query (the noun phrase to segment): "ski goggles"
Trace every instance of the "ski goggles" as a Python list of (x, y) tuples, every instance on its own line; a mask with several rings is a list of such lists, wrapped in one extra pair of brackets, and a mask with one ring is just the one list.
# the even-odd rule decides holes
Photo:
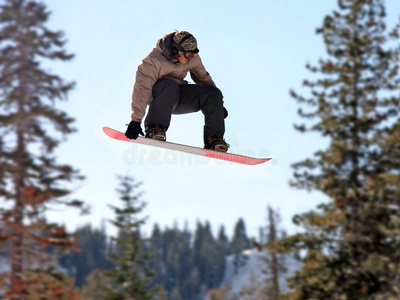
[(191, 36), (192, 35), (189, 35), (185, 38), (179, 43), (176, 43), (174, 40), (173, 45), (174, 47), (178, 53), (178, 55), (182, 55), (187, 59), (191, 59), (198, 55), (199, 50), (197, 47), (193, 50), (186, 50), (186, 52), (184, 48), (180, 43), (181, 43), (187, 38)]
[(189, 52), (183, 52), (184, 57), (187, 59), (191, 59), (197, 56), (197, 53)]

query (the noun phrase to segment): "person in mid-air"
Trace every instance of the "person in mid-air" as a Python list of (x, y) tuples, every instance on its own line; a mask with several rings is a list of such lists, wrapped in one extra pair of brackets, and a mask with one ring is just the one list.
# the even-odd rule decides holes
[[(224, 119), (228, 114), (223, 105), (223, 96), (221, 92), (216, 86), (210, 75), (206, 70), (198, 54), (197, 40), (192, 34), (186, 31), (175, 31), (167, 34), (157, 42), (156, 47), (146, 56), (138, 67), (132, 95), (132, 109), (131, 120), (126, 131), (125, 136), (130, 139), (137, 139), (139, 135), (144, 135), (141, 125), (148, 104), (149, 108), (144, 122), (146, 137), (166, 141), (166, 135), (171, 119), (171, 114), (182, 114), (200, 111), (205, 115), (204, 136), (204, 148), (223, 152), (227, 152), (228, 146), (223, 137), (225, 130)], [(189, 71), (194, 84), (190, 84), (184, 79)]]

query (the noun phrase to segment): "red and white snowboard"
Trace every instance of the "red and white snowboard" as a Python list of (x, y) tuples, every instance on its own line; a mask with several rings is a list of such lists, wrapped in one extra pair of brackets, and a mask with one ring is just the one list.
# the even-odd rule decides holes
[(171, 150), (178, 151), (195, 155), (218, 159), (221, 160), (248, 165), (255, 165), (264, 163), (272, 159), (270, 158), (257, 158), (229, 153), (220, 152), (196, 147), (179, 144), (163, 141), (147, 138), (139, 137), (135, 140), (126, 138), (124, 133), (115, 130), (107, 127), (103, 127), (103, 130), (106, 135), (114, 139), (139, 144), (152, 146)]

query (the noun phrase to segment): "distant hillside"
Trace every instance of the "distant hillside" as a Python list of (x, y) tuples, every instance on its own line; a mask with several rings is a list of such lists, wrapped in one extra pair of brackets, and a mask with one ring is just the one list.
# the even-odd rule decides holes
[[(271, 281), (271, 272), (268, 267), (268, 264), (270, 257), (269, 253), (265, 251), (259, 251), (255, 249), (251, 249), (249, 250), (245, 250), (239, 255), (230, 255), (226, 257), (226, 263), (225, 272), (221, 286), (222, 294), (221, 290), (218, 295), (223, 295), (220, 299), (234, 299), (239, 300), (250, 294), (256, 295), (266, 290)], [(279, 258), (282, 267), (279, 273), (279, 285), (281, 293), (289, 291), (288, 290), (286, 279), (292, 276), (296, 270), (300, 268), (300, 262), (296, 260), (293, 256), (286, 255)], [(206, 299), (210, 299), (210, 297), (206, 297)]]

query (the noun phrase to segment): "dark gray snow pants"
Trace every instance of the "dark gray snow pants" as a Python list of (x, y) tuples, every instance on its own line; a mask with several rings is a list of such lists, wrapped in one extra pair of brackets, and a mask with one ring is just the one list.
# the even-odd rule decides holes
[(161, 79), (153, 87), (152, 93), (153, 99), (150, 104), (148, 112), (145, 121), (145, 126), (146, 130), (153, 127), (161, 127), (167, 130), (170, 124), (171, 118), (171, 114), (183, 114), (195, 112), (201, 110), (205, 117), (204, 134), (204, 140), (211, 134), (218, 134), (223, 136), (225, 131), (224, 121), (223, 98), (221, 91), (217, 88), (211, 85), (206, 85), (190, 84), (180, 85), (171, 79)]

